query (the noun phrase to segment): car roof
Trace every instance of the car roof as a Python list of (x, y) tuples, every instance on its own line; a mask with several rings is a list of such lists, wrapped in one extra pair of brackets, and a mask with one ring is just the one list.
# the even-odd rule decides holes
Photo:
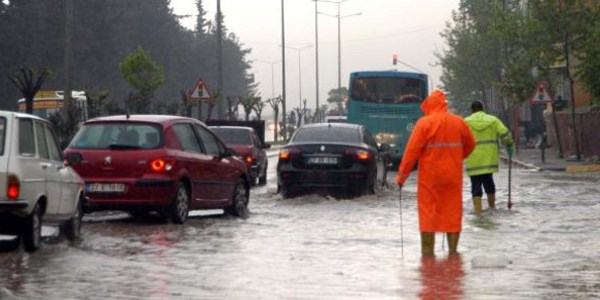
[(300, 128), (314, 128), (331, 127), (350, 128), (359, 129), (363, 128), (363, 125), (358, 124), (346, 123), (337, 123), (333, 122), (335, 123), (315, 123), (302, 125)]
[(229, 129), (233, 129), (249, 131), (255, 130), (251, 127), (241, 126), (209, 126), (209, 128)]
[(195, 119), (186, 117), (171, 115), (153, 115), (147, 114), (145, 115), (116, 115), (104, 117), (100, 117), (89, 120), (85, 122), (85, 124), (96, 123), (109, 122), (122, 121), (145, 122), (161, 123), (163, 124), (170, 123), (177, 120), (185, 120), (198, 122), (203, 123)]
[(36, 115), (18, 112), (2, 110), (0, 110), (0, 116), (13, 116), (19, 118), (29, 118), (36, 119), (42, 121), (47, 122), (49, 121)]

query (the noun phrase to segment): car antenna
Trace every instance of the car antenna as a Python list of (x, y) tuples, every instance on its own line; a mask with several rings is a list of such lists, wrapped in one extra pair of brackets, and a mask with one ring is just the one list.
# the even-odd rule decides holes
[(126, 119), (129, 120), (130, 116), (128, 108), (126, 111)]

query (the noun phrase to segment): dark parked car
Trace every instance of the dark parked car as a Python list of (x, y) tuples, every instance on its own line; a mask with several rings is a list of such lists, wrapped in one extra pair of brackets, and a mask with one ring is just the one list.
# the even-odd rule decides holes
[(64, 152), (65, 156), (74, 169), (83, 177), (88, 198), (85, 205), (86, 211), (109, 209), (123, 210), (138, 214), (154, 211), (168, 218), (174, 223), (184, 223), (187, 218), (189, 210), (224, 208), (226, 213), (238, 216), (245, 216), (249, 199), (249, 187), (246, 164), (237, 157), (232, 149), (228, 148), (200, 121), (185, 117), (157, 115), (133, 115), (131, 116), (115, 116), (98, 118), (85, 122)]
[(258, 179), (258, 184), (262, 185), (266, 184), (267, 178), (268, 158), (265, 149), (270, 148), (270, 144), (261, 142), (255, 130), (251, 127), (233, 126), (209, 126), (227, 146), (233, 148), (240, 157), (245, 161), (248, 166), (249, 170), (250, 183), (255, 185)]
[(372, 135), (362, 125), (338, 123), (319, 123), (317, 124), (303, 125), (296, 131), (288, 143), (280, 150), (277, 168), (278, 191), (285, 197), (292, 195), (295, 191), (325, 188), (341, 189), (350, 194), (374, 193), (376, 189), (386, 184), (386, 169), (384, 158), (385, 145), (378, 147)]

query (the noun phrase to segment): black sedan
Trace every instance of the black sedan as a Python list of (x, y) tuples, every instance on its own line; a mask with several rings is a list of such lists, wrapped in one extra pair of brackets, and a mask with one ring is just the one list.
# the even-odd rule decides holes
[(301, 126), (294, 134), (288, 143), (281, 148), (277, 167), (278, 192), (287, 197), (299, 192), (336, 189), (350, 195), (359, 195), (365, 193), (374, 193), (376, 189), (386, 184), (386, 165), (384, 159), (387, 145), (378, 146), (373, 137), (365, 127), (361, 125), (340, 123), (320, 123)]

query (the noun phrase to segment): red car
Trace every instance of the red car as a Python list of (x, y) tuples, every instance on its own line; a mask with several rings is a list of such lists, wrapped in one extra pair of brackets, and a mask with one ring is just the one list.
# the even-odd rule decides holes
[(226, 213), (238, 216), (245, 216), (249, 200), (249, 184), (246, 164), (236, 156), (234, 150), (227, 147), (200, 121), (186, 117), (157, 115), (124, 115), (98, 118), (85, 122), (79, 130), (64, 153), (68, 163), (83, 177), (88, 198), (85, 204), (86, 212), (110, 209), (124, 210), (136, 214), (154, 211), (168, 218), (174, 223), (182, 224), (186, 221), (189, 210), (224, 208)]
[(254, 185), (258, 180), (258, 184), (262, 185), (266, 184), (267, 180), (268, 157), (267, 157), (265, 149), (271, 148), (270, 144), (261, 142), (260, 138), (254, 129), (250, 127), (236, 126), (209, 126), (227, 146), (233, 148), (240, 157), (245, 161), (248, 166), (249, 170), (250, 183)]

